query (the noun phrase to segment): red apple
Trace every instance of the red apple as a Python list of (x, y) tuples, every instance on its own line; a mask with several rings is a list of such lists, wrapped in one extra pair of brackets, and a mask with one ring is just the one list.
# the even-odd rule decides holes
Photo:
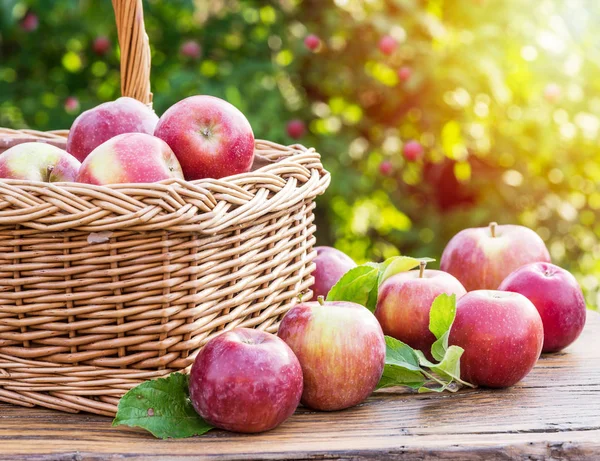
[(550, 256), (544, 242), (535, 232), (528, 228), (516, 225), (498, 225), (494, 223), (490, 223), (489, 227), (473, 228), (463, 230), (452, 238), (442, 254), (440, 268), (456, 277), (468, 291), (483, 289), (497, 289), (501, 282), (512, 272), (523, 265), (533, 262), (550, 262)]
[(379, 171), (381, 175), (386, 176), (390, 176), (393, 172), (393, 165), (389, 160), (385, 160), (380, 163), (379, 167)]
[(141, 133), (152, 134), (158, 119), (155, 113), (148, 107), (139, 101), (128, 97), (121, 97), (114, 101), (101, 104), (80, 114), (75, 120), (69, 132), (66, 149), (70, 153), (75, 156), (78, 160), (83, 161), (89, 153), (101, 144), (117, 135), (125, 133)]
[(188, 40), (181, 45), (180, 50), (180, 54), (185, 57), (190, 58), (194, 60), (198, 60), (202, 54), (202, 49), (200, 45), (197, 41), (192, 40)]
[(522, 294), (530, 300), (537, 309), (542, 319), (544, 330), (544, 337), (543, 352), (555, 352), (563, 349), (572, 343), (578, 338), (584, 327), (586, 319), (586, 304), (581, 288), (573, 275), (564, 269), (549, 263), (531, 263), (520, 268), (510, 274), (500, 285), (499, 290), (503, 290)]
[(403, 151), (404, 156), (407, 161), (414, 162), (419, 160), (423, 157), (424, 151), (422, 145), (417, 141), (411, 140), (404, 144)]
[(287, 129), (287, 133), (291, 138), (296, 139), (300, 139), (305, 135), (306, 131), (306, 126), (303, 120), (295, 119), (288, 122), (286, 129)]
[(306, 48), (312, 51), (316, 51), (320, 46), (321, 45), (321, 41), (319, 37), (313, 34), (310, 34), (305, 37), (304, 42)]
[(20, 23), (21, 28), (25, 31), (27, 32), (31, 32), (37, 29), (39, 25), (39, 21), (38, 17), (35, 13), (29, 12), (23, 18)]
[(318, 302), (301, 303), (292, 308), (283, 319), (280, 325), (278, 334), (290, 347), (297, 357), (302, 367), (304, 378), (304, 389), (301, 402), (312, 409), (328, 411), (345, 409), (358, 404), (367, 398), (375, 388), (382, 375), (385, 361), (386, 347), (384, 336), (380, 326), (373, 314), (365, 307), (349, 302), (324, 302), (321, 296)]
[(402, 66), (398, 71), (398, 75), (399, 79), (403, 82), (407, 82), (410, 78), (412, 74), (412, 70), (411, 68), (407, 66)]
[(316, 265), (313, 275), (315, 281), (311, 288), (313, 295), (313, 299), (317, 299), (318, 296), (326, 297), (331, 289), (348, 270), (356, 267), (356, 263), (351, 258), (341, 251), (331, 247), (325, 246), (319, 246), (315, 248), (317, 255), (314, 261)]
[(155, 135), (169, 144), (180, 162), (186, 179), (193, 180), (204, 178), (220, 178), (250, 171), (254, 157), (254, 137), (252, 129), (247, 119), (237, 108), (225, 101), (215, 97), (202, 95), (189, 97), (170, 107), (161, 117), (156, 127)]
[(238, 328), (221, 334), (209, 341), (197, 356), (191, 369), (189, 385), (190, 398), (195, 409), (206, 421), (216, 427), (234, 432), (253, 433), (267, 431), (278, 426), (293, 414), (299, 403), (303, 387), (302, 369), (296, 357), (286, 343), (276, 336), (262, 331), (245, 328)]
[(399, 273), (387, 279), (380, 287), (375, 315), (379, 322), (384, 333), (402, 341), (414, 348), (420, 350), (431, 359), (431, 346), (436, 340), (435, 336), (429, 331), (429, 315), (432, 304), (436, 297), (444, 293), (460, 297), (466, 294), (466, 290), (457, 279), (448, 273), (436, 270), (425, 270), (425, 263), (421, 263), (421, 269)]
[(105, 36), (99, 36), (94, 39), (92, 46), (94, 53), (100, 56), (105, 55), (109, 51), (111, 44), (110, 40)]
[(126, 133), (117, 136), (100, 145), (90, 153), (84, 161), (77, 177), (77, 182), (100, 185), (122, 183), (146, 183), (155, 182), (170, 178), (178, 178), (183, 179), (181, 168), (173, 152), (167, 144), (160, 139), (150, 135), (141, 133)]
[(80, 105), (78, 99), (75, 97), (69, 96), (71, 97), (66, 98), (64, 105), (65, 111), (69, 113), (73, 113), (79, 110)]
[(517, 293), (487, 290), (477, 290), (466, 294), (458, 301), (456, 315), (449, 337), (449, 344), (459, 346), (464, 349), (460, 364), (461, 378), (473, 384), (487, 387), (498, 388), (511, 386), (521, 380), (530, 372), (540, 355), (544, 337), (542, 321), (534, 305), (525, 297)]
[(390, 55), (394, 52), (396, 48), (398, 43), (397, 42), (393, 37), (389, 35), (384, 35), (380, 40), (378, 45), (381, 52), (386, 55)]
[(16, 145), (0, 154), (0, 178), (50, 182), (67, 182), (74, 181), (81, 165), (77, 159), (60, 148), (41, 142), (29, 142)]

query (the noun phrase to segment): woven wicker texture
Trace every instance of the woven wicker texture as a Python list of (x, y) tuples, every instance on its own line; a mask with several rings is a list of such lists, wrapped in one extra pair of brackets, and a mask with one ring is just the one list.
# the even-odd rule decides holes
[[(114, 415), (119, 397), (142, 381), (189, 368), (201, 346), (223, 330), (244, 326), (275, 332), (282, 317), (312, 283), (314, 232), (314, 198), (325, 191), (331, 178), (321, 165), (319, 153), (299, 145), (287, 147), (265, 141), (256, 141), (255, 160), (252, 172), (217, 180), (207, 179), (196, 181), (168, 180), (160, 183), (101, 186), (73, 183), (48, 183), (0, 179), (0, 401), (26, 406), (39, 405), (68, 412), (86, 411), (104, 415)], [(149, 70), (150, 55), (142, 17), (141, 0), (113, 0), (122, 54), (122, 93), (150, 104)], [(67, 131), (43, 132), (0, 128), (0, 152), (20, 142), (48, 142), (64, 148)]]

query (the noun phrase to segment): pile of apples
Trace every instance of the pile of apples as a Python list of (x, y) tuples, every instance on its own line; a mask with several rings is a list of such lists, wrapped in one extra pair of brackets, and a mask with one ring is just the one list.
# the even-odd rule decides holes
[(238, 328), (215, 337), (200, 351), (191, 370), (189, 390), (191, 400), (197, 412), (213, 426), (237, 432), (260, 432), (274, 428), (291, 416), (299, 403), (311, 409), (326, 411), (340, 410), (359, 404), (372, 393), (382, 375), (385, 363), (386, 345), (384, 334), (395, 338), (431, 357), (429, 350), (436, 339), (429, 328), (431, 306), (436, 297), (444, 293), (457, 296), (456, 316), (449, 335), (449, 344), (464, 348), (460, 363), (461, 379), (480, 386), (495, 388), (512, 386), (527, 375), (543, 352), (558, 352), (576, 340), (585, 325), (586, 307), (582, 292), (575, 278), (567, 271), (550, 263), (550, 256), (542, 238), (526, 227), (491, 223), (489, 227), (466, 229), (457, 234), (447, 245), (441, 259), (441, 270), (427, 270), (423, 261), (419, 269), (392, 275), (380, 286), (375, 313), (356, 303), (322, 300), (344, 274), (356, 266), (353, 260), (337, 249), (318, 246), (312, 291), (318, 302), (301, 302), (292, 308), (282, 320), (277, 336), (260, 331)]
[(77, 117), (70, 130), (65, 150), (43, 143), (25, 143), (14, 146), (0, 155), (0, 178), (50, 182), (76, 182), (100, 185), (123, 183), (151, 183), (174, 177), (190, 181), (205, 178), (220, 178), (249, 171), (254, 161), (254, 135), (249, 122), (239, 110), (224, 100), (212, 96), (198, 95), (189, 97), (171, 106), (160, 118), (147, 106), (132, 98), (124, 97), (103, 104), (84, 112)]

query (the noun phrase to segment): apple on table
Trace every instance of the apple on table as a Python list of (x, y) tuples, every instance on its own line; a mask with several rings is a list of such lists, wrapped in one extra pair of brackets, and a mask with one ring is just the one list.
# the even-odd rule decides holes
[(541, 317), (544, 330), (544, 337), (543, 352), (555, 352), (563, 349), (575, 341), (581, 333), (584, 327), (586, 319), (586, 307), (585, 300), (582, 290), (574, 276), (564, 269), (549, 263), (531, 263), (520, 268), (510, 274), (501, 284), (498, 289), (522, 294), (532, 302), (537, 309)]
[(302, 370), (298, 360), (286, 343), (276, 336), (259, 330), (244, 328), (238, 328), (223, 333), (209, 341), (199, 353), (192, 367), (189, 380), (190, 399), (197, 412), (210, 424), (216, 427), (234, 432), (253, 433), (266, 431), (274, 428), (290, 417), (294, 412), (299, 404), (303, 388)]
[(492, 290), (497, 290), (501, 282), (513, 271), (526, 264), (534, 262), (550, 262), (550, 255), (542, 239), (532, 230), (524, 226), (512, 225), (498, 225), (494, 221), (487, 227), (464, 229), (453, 237), (447, 245), (442, 254), (440, 265), (441, 270), (448, 272), (456, 277), (463, 285), (467, 291), (487, 289)]
[(341, 301), (326, 302), (320, 296), (316, 302), (302, 302), (293, 307), (284, 317), (279, 327), (278, 336), (288, 344), (298, 359), (302, 367), (304, 379), (304, 388), (301, 403), (309, 408), (326, 411), (342, 410), (358, 404), (367, 398), (374, 390), (382, 375), (385, 361), (386, 347), (385, 339), (380, 326), (373, 314), (366, 308), (356, 303)]

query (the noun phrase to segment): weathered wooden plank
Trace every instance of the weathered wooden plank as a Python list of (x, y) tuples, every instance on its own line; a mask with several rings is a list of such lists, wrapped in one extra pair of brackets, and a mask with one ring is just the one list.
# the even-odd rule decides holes
[(175, 460), (198, 456), (208, 459), (374, 459), (461, 460), (496, 459), (600, 459), (600, 316), (590, 312), (587, 326), (581, 338), (565, 352), (543, 357), (530, 375), (521, 383), (510, 389), (493, 391), (481, 389), (464, 391), (457, 394), (432, 394), (420, 395), (397, 389), (378, 392), (362, 405), (342, 412), (328, 413), (315, 412), (302, 408), (285, 424), (271, 432), (253, 436), (245, 436), (216, 431), (199, 438), (161, 441), (135, 429), (110, 427), (110, 419), (98, 416), (65, 414), (43, 409), (0, 405), (0, 459), (31, 460), (77, 460), (170, 458)]

